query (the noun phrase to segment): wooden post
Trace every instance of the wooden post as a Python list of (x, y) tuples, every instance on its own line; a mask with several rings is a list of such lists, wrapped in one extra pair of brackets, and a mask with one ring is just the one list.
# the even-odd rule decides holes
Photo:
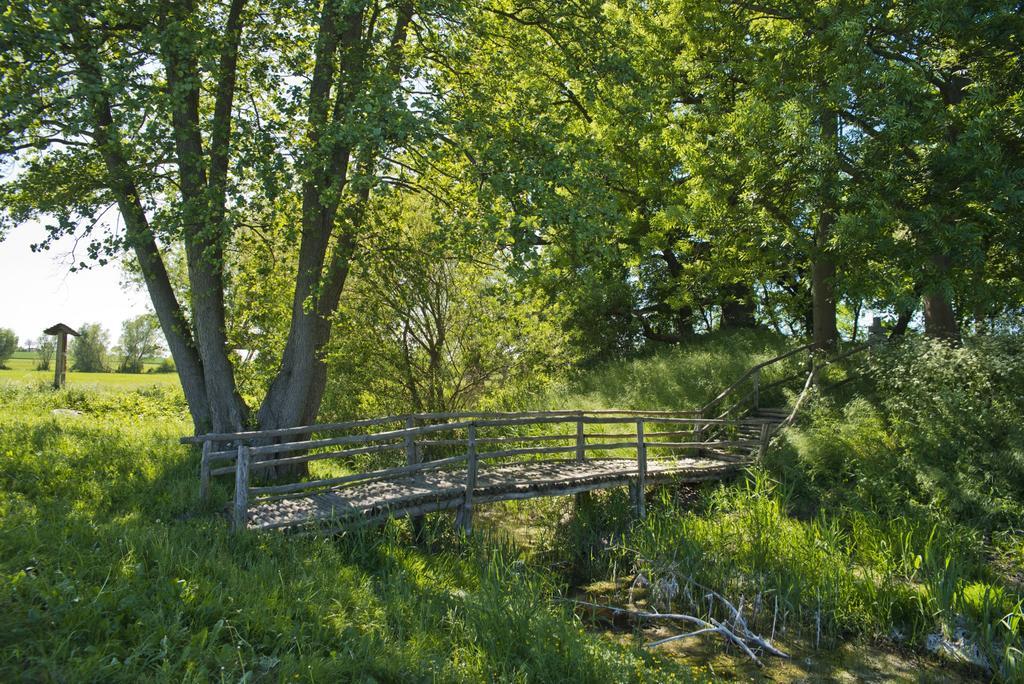
[(463, 534), (468, 535), (472, 532), (473, 498), (473, 493), (476, 486), (478, 462), (476, 448), (476, 425), (472, 422), (467, 429), (467, 453), (468, 457), (467, 466), (466, 488), (464, 502), (460, 508), (456, 523)]
[(636, 426), (637, 434), (637, 454), (638, 472), (636, 484), (636, 502), (635, 500), (637, 518), (645, 519), (645, 483), (647, 471), (647, 461), (646, 446), (644, 432), (644, 421), (642, 418), (637, 420)]
[(67, 334), (62, 331), (57, 334), (57, 339), (55, 369), (54, 388), (59, 389), (65, 386), (66, 382), (66, 370)]
[(235, 495), (233, 511), (233, 530), (237, 532), (245, 529), (247, 525), (250, 461), (249, 447), (240, 444), (237, 451), (236, 468)]
[(576, 460), (579, 462), (583, 462), (586, 458), (585, 454), (586, 448), (586, 440), (584, 430), (583, 414), (581, 412), (578, 418), (576, 428)]
[(213, 441), (209, 440), (204, 440), (202, 447), (202, 453), (200, 469), (200, 484), (199, 495), (200, 501), (204, 502), (208, 499), (209, 493), (210, 477), (210, 469), (209, 456), (212, 450)]
[(761, 376), (761, 369), (757, 368), (754, 372), (752, 377), (753, 387), (753, 407), (754, 411), (757, 411), (759, 407), (760, 382)]
[(55, 389), (60, 389), (65, 385), (66, 381), (67, 359), (67, 339), (68, 335), (79, 336), (79, 333), (65, 324), (59, 323), (44, 330), (44, 334), (57, 336), (55, 368), (54, 382), (53, 385)]
[[(405, 448), (407, 465), (413, 465), (419, 462), (418, 461), (417, 450), (413, 434), (411, 432), (405, 435)], [(405, 428), (410, 431), (415, 428), (415, 418), (411, 416), (406, 419)]]
[[(703, 442), (704, 425), (700, 422), (694, 423), (693, 437), (693, 441), (698, 443)], [(695, 447), (695, 457), (698, 458), (702, 457), (704, 450), (699, 447)], [(698, 419), (703, 419), (703, 414), (702, 412), (698, 417)]]
[[(420, 462), (421, 458), (413, 434), (409, 433), (405, 437), (404, 443), (405, 447), (407, 465), (414, 465)], [(410, 517), (410, 521), (414, 540), (418, 542), (422, 540), (424, 535), (424, 515), (415, 515)], [(406, 420), (405, 425), (406, 429), (411, 431), (416, 425), (416, 421), (413, 416), (409, 416)]]
[(758, 459), (763, 459), (766, 453), (769, 441), (769, 431), (770, 429), (768, 423), (764, 423), (761, 425), (760, 432), (758, 454)]

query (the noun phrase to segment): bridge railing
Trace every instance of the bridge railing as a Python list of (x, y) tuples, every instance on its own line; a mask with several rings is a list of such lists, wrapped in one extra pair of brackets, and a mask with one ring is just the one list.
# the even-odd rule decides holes
[[(208, 498), (210, 477), (232, 474), (236, 477), (231, 518), (235, 529), (245, 528), (252, 505), (441, 470), (458, 473), (462, 485), (459, 521), (468, 530), (478, 469), (492, 463), (509, 463), (552, 456), (566, 456), (553, 462), (581, 462), (597, 454), (604, 458), (636, 458), (635, 476), (640, 492), (647, 475), (647, 449), (657, 450), (660, 457), (715, 451), (727, 460), (729, 454), (763, 452), (769, 436), (764, 422), (738, 420), (733, 418), (708, 419), (677, 412), (639, 411), (558, 411), (521, 414), (474, 414), (439, 423), (437, 414), (375, 419), (371, 426), (387, 428), (373, 432), (351, 432), (366, 427), (372, 421), (359, 421), (318, 427), (304, 438), (294, 431), (276, 437), (290, 437), (292, 441), (274, 441), (259, 432), (209, 436), (204, 441), (200, 497)], [(338, 476), (285, 483), (252, 484), (254, 477), (264, 473), (276, 473), (281, 468), (323, 460), (344, 461), (353, 466), (359, 457), (382, 456), (383, 467), (368, 467)], [(701, 434), (711, 425), (719, 431), (713, 440)], [(639, 514), (643, 515), (642, 496), (634, 500)], [(435, 421), (427, 424), (417, 424), (419, 420)], [(429, 451), (434, 458), (423, 459)]]

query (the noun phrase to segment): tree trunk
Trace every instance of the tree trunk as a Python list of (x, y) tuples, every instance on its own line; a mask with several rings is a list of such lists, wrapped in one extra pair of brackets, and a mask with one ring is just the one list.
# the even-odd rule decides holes
[(737, 282), (722, 289), (723, 299), (721, 306), (722, 312), (721, 325), (722, 329), (756, 328), (756, 307), (752, 288), (743, 282)]
[[(224, 208), (217, 203), (224, 196), (214, 197), (208, 184), (208, 175), (200, 119), (200, 80), (196, 54), (185, 41), (173, 41), (162, 46), (168, 93), (171, 103), (171, 123), (175, 144), (182, 202), (181, 213), (191, 295), (191, 310), (197, 350), (203, 361), (207, 399), (214, 432), (240, 432), (246, 425), (248, 411), (236, 388), (233, 366), (228, 355), (224, 298), (224, 243), (227, 231), (223, 224)], [(231, 96), (234, 82), (234, 67), (229, 61), (230, 72), (219, 74), (218, 113), (229, 120)], [(226, 160), (231, 137), (224, 121), (216, 121), (216, 148), (210, 147), (211, 155)], [(191, 0), (187, 0), (174, 8), (176, 15), (167, 18), (185, 23), (195, 9)], [(232, 6), (232, 20), (237, 23), (242, 3), (234, 2)], [(237, 41), (238, 31), (236, 26), (229, 34)], [(223, 111), (225, 97), (227, 101), (227, 112)]]
[(934, 270), (931, 279), (932, 285), (924, 290), (923, 301), (924, 305), (925, 333), (929, 336), (948, 339), (959, 339), (960, 332), (953, 305), (946, 287), (950, 267), (949, 258), (944, 255), (933, 255), (930, 260)]
[(78, 17), (71, 15), (69, 27), (75, 44), (74, 50), (83, 81), (90, 85), (94, 93), (90, 105), (90, 115), (94, 125), (93, 137), (104, 163), (108, 183), (125, 223), (126, 241), (136, 254), (148, 291), (177, 370), (197, 434), (207, 431), (212, 425), (205, 385), (205, 373), (201, 358), (194, 344), (190, 326), (175, 295), (130, 170), (113, 117), (111, 104), (99, 57)]
[[(829, 248), (829, 242), (836, 219), (836, 210), (833, 186), (837, 181), (837, 174), (833, 173), (834, 160), (829, 159), (824, 166), (823, 176), (821, 180), (822, 192), (818, 223), (816, 232), (811, 272), (812, 286), (813, 340), (820, 348), (829, 349), (834, 348), (837, 340), (837, 318), (835, 289), (836, 265)], [(838, 137), (838, 117), (832, 112), (823, 112), (821, 126), (823, 140), (831, 149), (836, 147)]]
[(900, 311), (898, 315), (897, 320), (889, 335), (890, 338), (895, 337), (901, 337), (905, 334), (911, 320), (915, 312), (911, 307)]

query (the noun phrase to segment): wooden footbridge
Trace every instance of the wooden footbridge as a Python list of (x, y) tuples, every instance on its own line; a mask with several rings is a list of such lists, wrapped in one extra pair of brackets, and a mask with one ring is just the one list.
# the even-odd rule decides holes
[[(803, 397), (817, 372), (811, 345), (805, 345), (752, 368), (701, 410), (688, 412), (620, 410), (418, 414), (264, 431), (210, 434), (181, 440), (202, 445), (200, 497), (209, 498), (211, 478), (228, 475), (235, 479), (231, 518), (234, 529), (312, 531), (335, 530), (401, 516), (418, 516), (435, 511), (456, 510), (456, 526), (469, 533), (476, 504), (563, 495), (629, 485), (637, 515), (644, 517), (644, 487), (661, 481), (696, 482), (733, 476), (765, 452), (773, 434), (797, 409), (763, 408), (761, 398), (805, 377)], [(284, 483), (273, 482), (273, 475), (290, 466), (319, 462), (315, 479)], [(761, 378), (766, 368), (787, 368), (783, 361), (807, 352), (811, 362), (792, 373), (766, 383)]]

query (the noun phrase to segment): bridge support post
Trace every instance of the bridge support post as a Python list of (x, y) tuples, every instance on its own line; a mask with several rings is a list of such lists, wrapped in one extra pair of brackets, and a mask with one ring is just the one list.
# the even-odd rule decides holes
[[(405, 427), (408, 431), (404, 440), (407, 464), (411, 466), (419, 463), (421, 459), (412, 431), (416, 426), (416, 419), (412, 416), (408, 416), (405, 423)], [(410, 517), (410, 521), (414, 539), (418, 542), (422, 541), (424, 532), (424, 515), (415, 515)]]
[(456, 526), (458, 531), (467, 536), (471, 534), (472, 528), (473, 504), (473, 494), (476, 486), (478, 463), (476, 445), (476, 425), (472, 422), (467, 429), (467, 467), (466, 488), (464, 501), (456, 516)]
[[(693, 437), (693, 442), (700, 443), (704, 441), (704, 424), (699, 422), (694, 424)], [(701, 458), (703, 455), (703, 449), (697, 446), (693, 455), (697, 458)], [(702, 412), (698, 417), (699, 420), (705, 418)]]
[(579, 462), (583, 462), (586, 458), (585, 454), (586, 448), (586, 439), (584, 429), (583, 415), (581, 411), (576, 424), (576, 460)]
[[(576, 427), (576, 448), (575, 455), (576, 461), (581, 463), (585, 461), (586, 457), (586, 442), (584, 416), (584, 411), (579, 411), (577, 416)], [(580, 507), (586, 506), (590, 499), (590, 492), (587, 491), (574, 494), (574, 504), (578, 511)]]
[(208, 498), (211, 475), (210, 474), (210, 465), (209, 460), (212, 449), (213, 442), (210, 440), (204, 440), (202, 447), (202, 452), (200, 468), (200, 476), (199, 497), (201, 502), (205, 502)]
[(407, 432), (404, 439), (404, 443), (406, 455), (407, 465), (413, 465), (419, 462), (414, 436), (411, 431), (415, 428), (415, 418), (410, 416), (406, 419), (405, 426)]
[(237, 532), (245, 529), (247, 525), (247, 513), (250, 476), (250, 463), (251, 457), (249, 447), (240, 444), (237, 451), (235, 493), (232, 522), (232, 529)]
[(647, 460), (645, 436), (643, 419), (639, 419), (636, 424), (637, 438), (637, 461), (638, 467), (636, 485), (635, 500), (636, 514), (638, 518), (642, 520), (646, 517), (645, 504), (645, 484), (647, 472)]
[(753, 392), (752, 400), (754, 412), (759, 409), (760, 389), (761, 370), (759, 366), (755, 370), (752, 376)]
[(764, 458), (768, 447), (770, 434), (770, 427), (766, 422), (761, 425), (760, 431), (758, 453), (758, 459), (760, 460)]

